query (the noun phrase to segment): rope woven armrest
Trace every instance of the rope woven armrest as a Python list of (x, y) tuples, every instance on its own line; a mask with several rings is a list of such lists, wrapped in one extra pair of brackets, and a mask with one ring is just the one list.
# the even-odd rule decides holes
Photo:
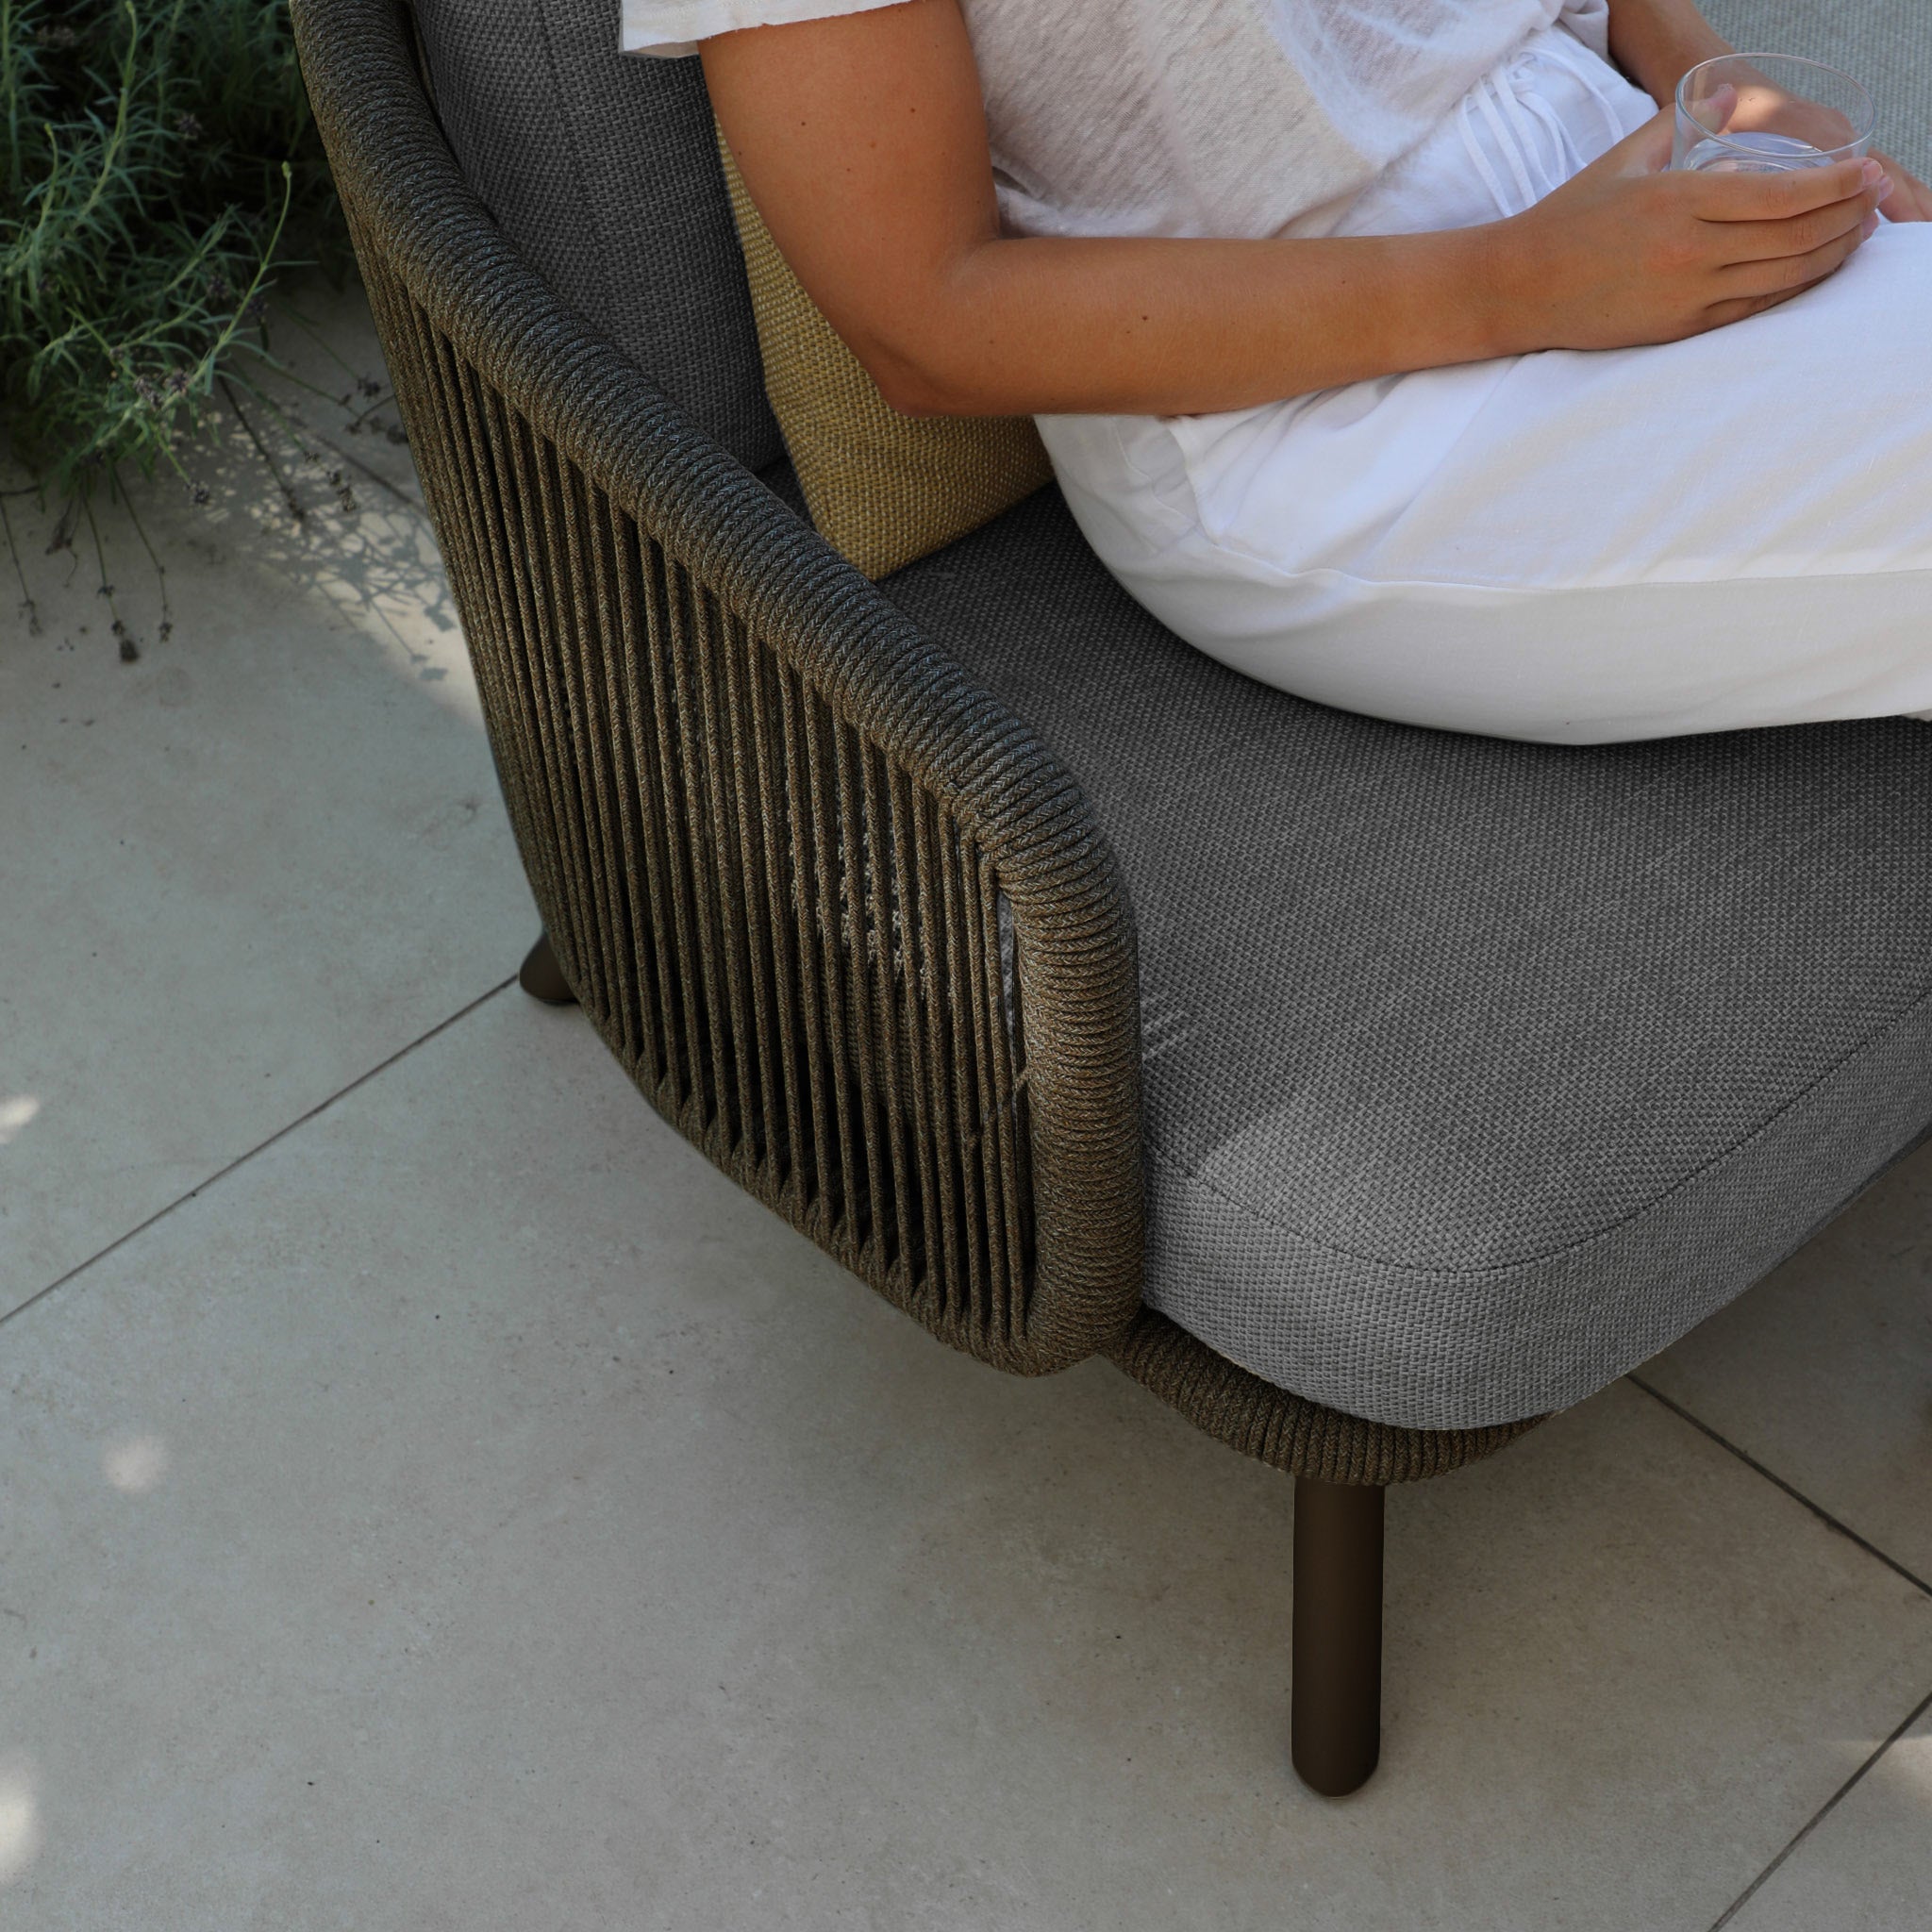
[(460, 610), (520, 850), (559, 961), (591, 1019), (655, 1104), (725, 1170), (945, 1339), (1004, 1368), (1035, 1374), (1066, 1366), (1122, 1336), (1138, 1307), (1141, 1274), (1139, 1029), (1132, 915), (1110, 851), (1076, 785), (1041, 741), (543, 285), (492, 223), (458, 173), (417, 79), (402, 0), (295, 0), (297, 43)]
[(518, 848), (561, 968), (597, 1029), (654, 1105), (724, 1171), (941, 1338), (1003, 1369), (1043, 1374), (1100, 1352), (1220, 1441), (1297, 1475), (1374, 1485), (1435, 1474), (1491, 1453), (1524, 1428), (1416, 1432), (1338, 1414), (1252, 1376), (1142, 1306), (1139, 982), (1131, 908), (1107, 841), (1074, 780), (1035, 737), (538, 279), (464, 183), (424, 93), (403, 0), (291, 0), (298, 47), (460, 612)]

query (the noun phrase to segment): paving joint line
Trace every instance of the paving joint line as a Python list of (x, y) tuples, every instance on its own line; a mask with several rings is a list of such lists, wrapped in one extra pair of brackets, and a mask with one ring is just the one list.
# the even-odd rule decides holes
[(1711, 1926), (1710, 1932), (1724, 1932), (1742, 1908), (1892, 1747), (1907, 1734), (1922, 1716), (1932, 1709), (1932, 1693), (1928, 1693), (1861, 1763)]
[(1926, 1595), (1932, 1598), (1932, 1585), (1871, 1541), (1692, 1412), (1631, 1372), (1625, 1379), (1763, 1477), (1832, 1529)]
[(186, 1191), (0, 1316), (0, 1329), (53, 1295), (56, 1291), (290, 1135), (514, 985), (518, 975), (511, 974), (392, 1053)]

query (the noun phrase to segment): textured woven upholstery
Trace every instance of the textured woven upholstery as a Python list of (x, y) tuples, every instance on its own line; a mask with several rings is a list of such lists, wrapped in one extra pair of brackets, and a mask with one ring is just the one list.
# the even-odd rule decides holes
[[(1774, 1264), (1932, 1120), (1932, 729), (1890, 722), (1591, 749), (1536, 747), (1389, 726), (1303, 704), (1226, 673), (1165, 634), (1106, 578), (1050, 491), (888, 581), (887, 591), (1055, 749), (1080, 780), (1133, 895), (1143, 1009), (1148, 1304), (1238, 1366), (1340, 1411), (1410, 1429), (1482, 1429), (1575, 1401), (1693, 1324)], [(474, 184), (532, 261), (742, 459), (764, 470), (781, 451), (762, 393), (751, 312), (696, 65), (614, 58), (614, 0), (419, 0), (443, 120)], [(1886, 112), (1880, 142), (1923, 170), (1931, 85), (1906, 8), (1873, 1), (1823, 17), (1799, 0), (1712, 7), (1738, 42), (1823, 54), (1874, 80)], [(1129, 1367), (1157, 1384), (1168, 1338), (1145, 1317)], [(1259, 1413), (1243, 1391), (1212, 1400)], [(1193, 1358), (1167, 1380), (1201, 1380)]]
[(885, 587), (1044, 738), (1079, 778), (1122, 863), (1139, 924), (1148, 1203), (1146, 1300), (1227, 1357), (1302, 1395), (1373, 1420), (1432, 1429), (1496, 1424), (1574, 1403), (1677, 1337), (1768, 1271), (1932, 1118), (1932, 728), (1891, 721), (1586, 749), (1544, 747), (1388, 725), (1304, 703), (1241, 679), (1174, 640), (1112, 585), (1050, 491)]
[(626, 353), (708, 433), (755, 471), (781, 457), (782, 446), (765, 397), (750, 304), (698, 63), (620, 57), (618, 0), (413, 0), (440, 120), (471, 185), (513, 242), (558, 293)]
[(1048, 482), (1053, 472), (1031, 418), (908, 417), (891, 408), (867, 372), (812, 301), (785, 260), (751, 199), (720, 129), (719, 143), (747, 271), (767, 390), (812, 523), (833, 546), (869, 576), (881, 576), (967, 534)]

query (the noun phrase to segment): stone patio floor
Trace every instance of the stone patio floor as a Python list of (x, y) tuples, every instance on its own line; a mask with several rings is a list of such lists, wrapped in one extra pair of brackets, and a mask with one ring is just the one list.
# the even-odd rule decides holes
[[(576, 1014), (535, 1006), (510, 981), (537, 924), (509, 839), (434, 540), (387, 406), (301, 398), (305, 442), (268, 441), (307, 515), (297, 524), (237, 426), (199, 463), (212, 504), (158, 484), (135, 502), (167, 573), (172, 635), (127, 511), (97, 519), (116, 601), (142, 653), (121, 662), (88, 535), (56, 557), (30, 498), (7, 499), (39, 626), (8, 590), (0, 646), (0, 1921), (12, 1932), (271, 1928), (820, 1928), (1044, 1932), (1081, 1928), (1908, 1932), (1932, 1917), (1932, 1153), (1899, 1168), (1781, 1273), (1667, 1355), (1488, 1464), (1391, 1498), (1386, 1746), (1378, 1778), (1342, 1804), (1308, 1796), (1285, 1764), (1291, 1484), (1208, 1441), (1105, 1364), (1023, 1384), (945, 1351), (732, 1188), (652, 1113)], [(297, 361), (331, 391), (382, 370), (360, 297), (312, 288)]]

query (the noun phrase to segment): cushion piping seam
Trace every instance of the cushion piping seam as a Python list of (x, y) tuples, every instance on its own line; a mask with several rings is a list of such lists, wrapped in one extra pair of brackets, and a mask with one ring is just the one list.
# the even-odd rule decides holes
[(1168, 1170), (1271, 1232), (1288, 1235), (1317, 1252), (1407, 1274), (1442, 1280), (1471, 1280), (1501, 1276), (1563, 1257), (1604, 1241), (1721, 1166), (1767, 1133), (1814, 1091), (1905, 1025), (1932, 1001), (1932, 988), (1926, 989), (1893, 1023), (1864, 1040), (1824, 1071), (1753, 1129), (1616, 1221), (1557, 1247), (1486, 1267), (1446, 1268), (1365, 1254), (1318, 1238), (1285, 1221), (1272, 1218), (1166, 1153), (1149, 1136), (1148, 1154)]
[(540, 5), (538, 14), (543, 38), (545, 55), (552, 80), (553, 98), (557, 101), (576, 195), (584, 213), (596, 250), (606, 314), (614, 313), (615, 300), (610, 279), (611, 250), (607, 244), (589, 189), (572, 118), (563, 108), (565, 97), (555, 46), (549, 4)]

